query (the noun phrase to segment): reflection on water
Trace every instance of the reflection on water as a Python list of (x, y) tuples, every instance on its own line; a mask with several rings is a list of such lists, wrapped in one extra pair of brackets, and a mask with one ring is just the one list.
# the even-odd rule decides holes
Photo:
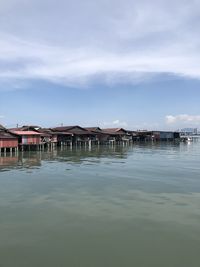
[[(106, 146), (80, 147), (75, 147), (71, 148), (67, 147), (60, 149), (40, 151), (28, 151), (19, 153), (3, 155), (0, 158), (0, 171), (11, 170), (15, 167), (18, 168), (32, 168), (36, 167), (41, 166), (42, 162), (45, 161), (50, 162), (50, 161), (78, 163), (80, 164), (85, 162), (92, 163), (99, 162), (103, 158), (111, 159), (119, 158), (126, 159), (130, 153), (134, 151), (136, 153), (157, 153), (158, 150), (166, 150), (166, 143), (145, 143), (143, 144), (137, 144), (133, 146)], [(169, 143), (167, 146), (167, 151), (178, 151), (180, 148), (180, 143), (174, 144)], [(189, 147), (185, 145), (183, 147), (185, 152)]]
[(32, 168), (40, 166), (44, 160), (48, 162), (53, 161), (77, 163), (81, 164), (86, 161), (89, 163), (91, 157), (91, 162), (99, 162), (99, 159), (102, 157), (120, 158), (127, 157), (127, 154), (130, 147), (126, 147), (114, 146), (113, 147), (109, 146), (101, 147), (103, 146), (95, 146), (90, 148), (86, 147), (82, 148), (82, 147), (71, 148), (67, 147), (61, 149), (41, 151), (32, 151), (17, 153), (0, 157), (0, 171), (11, 170), (15, 167), (18, 168)]
[(28, 152), (0, 158), (0, 266), (11, 267), (53, 266), (110, 267), (126, 266), (153, 267), (157, 266), (198, 267), (200, 260), (200, 163), (200, 145), (197, 141), (190, 144), (170, 144), (162, 143), (154, 144), (148, 143), (129, 146), (78, 148), (38, 152)]

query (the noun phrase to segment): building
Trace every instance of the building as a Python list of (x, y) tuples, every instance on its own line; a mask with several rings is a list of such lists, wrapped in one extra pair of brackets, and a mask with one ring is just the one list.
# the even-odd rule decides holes
[(176, 139), (180, 138), (180, 134), (177, 132), (163, 131), (161, 131), (160, 134), (160, 141), (172, 141)]
[(53, 129), (47, 128), (42, 128), (38, 130), (39, 134), (40, 132), (43, 137), (45, 134), (48, 135), (49, 137), (46, 136), (45, 141), (46, 139), (47, 144), (48, 144), (52, 147), (66, 145), (72, 145), (72, 138), (73, 134), (70, 132), (54, 131)]
[(7, 132), (6, 128), (1, 125), (0, 126), (0, 152), (2, 152), (6, 153), (7, 151), (11, 152), (13, 151), (17, 151), (18, 147), (18, 140), (17, 136), (16, 136), (12, 134)]
[(52, 131), (59, 133), (61, 132), (67, 134), (71, 136), (71, 140), (72, 144), (79, 145), (91, 145), (92, 139), (93, 141), (95, 137), (95, 133), (86, 129), (76, 125), (77, 126), (65, 126), (52, 128)]
[(14, 128), (8, 129), (12, 132), (16, 132), (19, 131), (28, 132), (32, 131), (33, 132), (40, 133), (40, 144), (44, 146), (47, 146), (50, 142), (51, 144), (52, 137), (51, 133), (48, 132), (43, 129), (39, 126), (29, 125), (25, 125), (25, 126)]
[(37, 132), (33, 131), (29, 131), (13, 130), (9, 130), (10, 133), (13, 134), (18, 137), (19, 147), (22, 149), (20, 150), (29, 149), (36, 149), (38, 150), (43, 148), (41, 141), (41, 134)]
[(183, 135), (188, 136), (189, 134), (189, 136), (192, 135), (198, 135), (198, 129), (196, 128), (183, 128), (185, 129), (181, 129), (180, 133), (181, 131), (181, 135)]
[(147, 131), (143, 130), (145, 131), (136, 131), (132, 132), (133, 138), (133, 140), (140, 141), (173, 141), (181, 138), (179, 132), (165, 131)]
[(92, 140), (92, 143), (100, 145), (98, 144), (105, 144), (107, 142), (109, 135), (109, 134), (103, 132), (103, 130), (99, 127), (85, 127), (85, 129), (89, 132), (93, 134), (92, 138), (91, 136)]
[(10, 152), (17, 151), (18, 147), (18, 138), (16, 136), (6, 132), (0, 131), (0, 152), (8, 152), (8, 151)]
[(128, 143), (132, 142), (132, 137), (130, 133), (126, 130), (122, 128), (105, 128), (101, 130), (103, 131), (102, 132), (107, 135), (108, 144), (109, 143), (114, 143), (112, 144), (117, 143), (117, 144), (124, 143)]

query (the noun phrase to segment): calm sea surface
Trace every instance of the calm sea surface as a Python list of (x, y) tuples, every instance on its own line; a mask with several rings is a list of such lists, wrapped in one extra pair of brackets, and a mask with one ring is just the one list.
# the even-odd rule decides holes
[(86, 148), (57, 150), (52, 152), (29, 152), (15, 156), (0, 157), (0, 267), (158, 267), (200, 267), (200, 142), (194, 142), (189, 144), (140, 144), (127, 147), (94, 147), (90, 150)]

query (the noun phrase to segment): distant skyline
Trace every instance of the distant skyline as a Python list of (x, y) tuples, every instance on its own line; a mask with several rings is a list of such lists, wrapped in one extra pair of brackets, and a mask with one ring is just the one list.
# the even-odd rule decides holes
[(132, 129), (148, 129), (173, 130), (191, 127), (200, 128), (200, 18), (200, 2), (196, 0), (187, 1), (179, 0), (154, 0), (150, 1), (144, 0), (95, 0), (76, 0), (72, 1), (62, 0), (58, 1), (52, 0), (2, 0), (0, 4), (0, 123), (8, 127), (26, 124), (37, 124), (47, 127), (51, 127), (63, 124), (68, 125), (111, 127), (122, 127)]

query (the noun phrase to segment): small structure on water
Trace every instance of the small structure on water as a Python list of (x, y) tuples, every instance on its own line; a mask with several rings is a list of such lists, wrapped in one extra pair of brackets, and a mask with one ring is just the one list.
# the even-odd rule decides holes
[[(96, 133), (87, 130), (87, 129), (81, 127), (76, 125), (77, 126), (64, 126), (52, 128), (52, 131), (56, 132), (60, 132), (68, 134), (71, 138), (71, 144), (80, 145), (91, 145), (93, 139), (94, 142), (95, 134)], [(68, 142), (64, 142), (65, 145), (68, 145)]]
[(130, 133), (126, 130), (122, 128), (106, 128), (102, 129), (102, 132), (107, 135), (107, 139), (108, 143), (114, 144), (127, 143), (127, 144), (132, 142), (132, 137)]
[(17, 130), (19, 131), (14, 130), (10, 130), (10, 132), (18, 137), (19, 147), (20, 147), (22, 151), (28, 149), (30, 150), (31, 149), (39, 150), (44, 148), (42, 143), (41, 142), (41, 134), (37, 132), (33, 131), (25, 131)]
[(151, 131), (144, 130), (140, 131), (132, 131), (133, 140), (136, 141), (171, 141), (180, 140), (180, 136), (179, 132), (165, 131)]
[(72, 141), (72, 138), (73, 134), (69, 132), (65, 132), (55, 131), (53, 129), (47, 128), (42, 128), (37, 131), (41, 133), (41, 136), (46, 136), (45, 140), (47, 144), (47, 146), (49, 146), (53, 148), (57, 146), (67, 145), (71, 145)]
[(0, 155), (3, 151), (3, 153), (9, 152), (7, 151), (11, 152), (15, 151), (15, 153), (18, 149), (18, 140), (17, 136), (12, 134), (8, 132), (7, 132), (6, 128), (1, 125), (0, 126)]

